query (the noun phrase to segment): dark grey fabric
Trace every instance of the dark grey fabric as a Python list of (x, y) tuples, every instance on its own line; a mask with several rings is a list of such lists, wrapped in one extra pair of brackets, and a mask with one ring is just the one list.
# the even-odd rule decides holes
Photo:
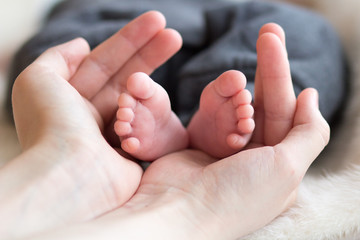
[[(197, 107), (200, 94), (205, 85), (227, 70), (232, 69), (237, 69), (243, 72), (248, 80), (248, 90), (253, 91), (256, 64), (256, 41), (260, 27), (265, 23), (274, 22), (282, 26), (286, 33), (288, 51), (295, 91), (297, 94), (306, 87), (314, 87), (319, 91), (320, 99), (320, 109), (327, 120), (331, 121), (341, 106), (347, 90), (347, 74), (346, 63), (340, 41), (332, 28), (324, 19), (312, 12), (289, 5), (269, 2), (253, 1), (237, 3), (220, 1), (200, 0), (105, 0), (70, 0), (62, 3), (53, 10), (39, 33), (26, 43), (19, 51), (15, 57), (10, 75), (9, 93), (14, 80), (19, 73), (47, 48), (64, 42), (80, 36), (85, 38), (93, 48), (118, 30), (134, 18), (148, 10), (160, 10), (167, 19), (167, 26), (178, 30), (183, 38), (184, 45), (180, 52), (169, 61), (152, 74), (153, 79), (161, 84), (169, 93), (174, 110), (186, 124)], [(8, 103), (10, 113), (10, 99)]]

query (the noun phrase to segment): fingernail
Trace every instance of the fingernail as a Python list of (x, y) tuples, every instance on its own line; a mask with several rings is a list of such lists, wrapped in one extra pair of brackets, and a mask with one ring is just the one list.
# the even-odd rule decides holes
[(315, 89), (314, 88), (313, 93), (312, 100), (314, 105), (318, 108), (317, 109), (319, 108), (319, 95), (317, 90)]

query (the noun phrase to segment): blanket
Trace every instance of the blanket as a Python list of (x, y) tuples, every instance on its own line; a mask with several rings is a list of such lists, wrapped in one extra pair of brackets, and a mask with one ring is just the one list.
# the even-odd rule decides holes
[(297, 94), (307, 87), (314, 87), (319, 91), (320, 101), (320, 109), (327, 120), (331, 122), (344, 101), (347, 84), (347, 73), (341, 44), (334, 30), (323, 18), (309, 11), (289, 5), (269, 2), (255, 1), (246, 1), (239, 3), (219, 1), (200, 0), (196, 1), (186, 0), (156, 0), (152, 1), (140, 0), (109, 0), (105, 1), (93, 0), (74, 0), (63, 2), (54, 9), (40, 32), (24, 45), (16, 55), (10, 77), (10, 81), (14, 80), (19, 73), (47, 48), (70, 40), (76, 37), (84, 37), (93, 48), (110, 36), (131, 20), (147, 10), (158, 10), (165, 15), (168, 27), (176, 29), (182, 35), (184, 44), (181, 50), (169, 61), (152, 74), (152, 78), (165, 88), (169, 94), (174, 111), (179, 115), (185, 125), (196, 110), (202, 90), (205, 86), (224, 72), (231, 69), (241, 70), (247, 78), (247, 88), (253, 92), (256, 63), (256, 42), (259, 30), (264, 23), (275, 22), (282, 26), (286, 32), (288, 52), (294, 89)]

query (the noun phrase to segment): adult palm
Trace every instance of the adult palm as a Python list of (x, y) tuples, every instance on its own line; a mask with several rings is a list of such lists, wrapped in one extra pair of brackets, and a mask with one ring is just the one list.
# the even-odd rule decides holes
[[(81, 39), (49, 50), (21, 75), (14, 88), (15, 93), (32, 93), (30, 98), (16, 97), (25, 101), (16, 102), (14, 111), (21, 141), (25, 149), (32, 149), (44, 133), (46, 140), (63, 139), (60, 144), (74, 150), (73, 141), (80, 152), (67, 159), (62, 156), (60, 162), (46, 160), (48, 168), (44, 168), (44, 182), (48, 186), (49, 169), (60, 169), (60, 176), (55, 173), (55, 178), (64, 180), (64, 173), (73, 173), (67, 186), (61, 186), (68, 195), (76, 193), (77, 197), (71, 198), (80, 205), (86, 200), (86, 207), (71, 211), (65, 207), (60, 222), (71, 222), (76, 218), (81, 221), (94, 218), (126, 203), (113, 214), (126, 212), (134, 214), (164, 205), (171, 206), (171, 211), (200, 230), (197, 239), (231, 239), (242, 236), (266, 224), (283, 211), (294, 199), (297, 187), (307, 168), (326, 144), (328, 139), (328, 126), (316, 108), (316, 93), (312, 90), (305, 90), (296, 101), (293, 91), (282, 29), (270, 23), (262, 28), (258, 42), (258, 64), (254, 105), (256, 113), (255, 118), (256, 128), (248, 149), (222, 160), (214, 159), (199, 151), (185, 150), (165, 156), (153, 162), (143, 175), (138, 166), (129, 159), (117, 154), (100, 133), (105, 129), (111, 129), (113, 118), (117, 108), (117, 97), (123, 90), (127, 77), (134, 72), (142, 71), (149, 74), (178, 50), (181, 45), (181, 38), (174, 30), (164, 29), (165, 21), (162, 15), (156, 12), (148, 12), (133, 21), (91, 52)], [(32, 121), (41, 115), (49, 125), (38, 124)], [(48, 91), (42, 91), (42, 82)], [(25, 111), (27, 107), (37, 111)], [(28, 128), (30, 122), (36, 127)], [(44, 153), (50, 149), (44, 148)]]
[(173, 203), (178, 209), (177, 213), (188, 220), (199, 230), (197, 239), (234, 239), (247, 234), (267, 224), (294, 202), (298, 186), (308, 167), (328, 142), (329, 134), (328, 126), (317, 109), (317, 93), (312, 89), (308, 89), (302, 92), (296, 101), (292, 85), (288, 60), (284, 42), (284, 33), (278, 25), (272, 24), (266, 24), (260, 31), (260, 36), (258, 42), (258, 67), (256, 75), (255, 94), (255, 119), (256, 129), (247, 149), (224, 159), (214, 159), (199, 151), (193, 150), (186, 150), (165, 156), (152, 163), (146, 171), (136, 194), (125, 206), (135, 211), (145, 207), (163, 204)]
[[(91, 52), (87, 43), (82, 39), (77, 39), (46, 51), (38, 59), (19, 75), (14, 85), (13, 96), (14, 117), (23, 153), (1, 169), (1, 195), (13, 199), (13, 208), (4, 206), (0, 211), (4, 213), (23, 208), (16, 205), (26, 206), (26, 213), (10, 214), (6, 225), (0, 228), (2, 232), (19, 236), (71, 222), (77, 222), (92, 219), (122, 205), (130, 199), (137, 189), (142, 177), (142, 170), (136, 163), (122, 156), (109, 144), (103, 135), (104, 129), (110, 125), (117, 108), (117, 97), (122, 90), (122, 85), (131, 73), (141, 71), (149, 74), (175, 53), (181, 47), (181, 39), (178, 33), (170, 29), (165, 29), (165, 19), (159, 12), (147, 12), (133, 21)], [(12, 219), (17, 220), (16, 224), (22, 231), (11, 231)]]

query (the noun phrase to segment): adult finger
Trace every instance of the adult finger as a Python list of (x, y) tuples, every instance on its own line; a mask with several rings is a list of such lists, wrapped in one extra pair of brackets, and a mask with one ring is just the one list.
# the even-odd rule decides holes
[(282, 142), (274, 147), (277, 157), (277, 164), (284, 166), (284, 169), (290, 173), (294, 174), (295, 178), (299, 181), (302, 179), (310, 165), (316, 158), (328, 143), (330, 135), (330, 129), (328, 124), (322, 116), (318, 108), (318, 96), (316, 90), (312, 89), (305, 89), (299, 96), (297, 102), (297, 107), (294, 122), (294, 126), (293, 128)]
[[(35, 145), (34, 137), (40, 136), (44, 133), (48, 123), (61, 122), (64, 116), (68, 116), (69, 111), (68, 106), (73, 106), (73, 102), (78, 100), (81, 96), (72, 93), (76, 90), (67, 82), (76, 71), (78, 67), (84, 58), (89, 52), (89, 47), (85, 40), (81, 39), (77, 39), (49, 49), (40, 56), (19, 75), (14, 84), (12, 98), (15, 123), (18, 130), (20, 143), (23, 147)], [(29, 134), (34, 132), (37, 134)]]
[(89, 54), (90, 50), (88, 43), (82, 38), (78, 38), (68, 42), (49, 49), (46, 51), (35, 60), (33, 64), (32, 63), (26, 71), (36, 68), (36, 71), (43, 71), (48, 73), (50, 72), (58, 74), (61, 77), (69, 81), (71, 77), (75, 74), (84, 58)]
[(166, 23), (164, 17), (161, 13), (154, 11), (150, 11), (133, 20), (118, 32), (94, 49), (81, 65), (78, 71), (71, 81), (71, 83), (82, 95), (88, 99), (91, 99), (106, 83), (120, 68), (144, 46), (160, 31), (164, 29)]
[(264, 24), (259, 31), (259, 36), (260, 36), (266, 33), (272, 33), (276, 35), (279, 38), (285, 48), (286, 42), (286, 38), (284, 30), (283, 31), (282, 27), (275, 23), (266, 23), (268, 24)]
[(135, 72), (143, 72), (149, 75), (178, 51), (182, 44), (181, 36), (175, 30), (169, 29), (165, 29), (158, 32), (154, 38), (152, 39), (123, 65), (119, 70), (112, 78), (91, 100), (94, 105), (99, 111), (105, 122), (109, 122), (113, 116), (117, 108), (117, 99), (120, 93), (124, 91), (128, 77)]
[(290, 68), (286, 50), (282, 41), (275, 33), (263, 33), (259, 38), (257, 43), (258, 57), (258, 63), (257, 76), (256, 80), (259, 84), (254, 87), (259, 87), (261, 92), (256, 91), (255, 100), (255, 110), (259, 111), (258, 116), (259, 120), (262, 125), (261, 133), (263, 134), (263, 143), (266, 145), (272, 146), (280, 142), (286, 135), (292, 127), (294, 114), (296, 105), (296, 100), (291, 79)]
[[(54, 47), (47, 50), (26, 69), (17, 80), (17, 85), (19, 85), (19, 82), (23, 80), (28, 81), (37, 81), (39, 75), (48, 74), (54, 74), (65, 80), (69, 81), (74, 74), (75, 74), (83, 60), (87, 57), (90, 52), (90, 48), (86, 40), (81, 38), (78, 38), (63, 44)], [(103, 123), (101, 118), (98, 113), (90, 103), (89, 108), (91, 109), (94, 116), (101, 130), (102, 129)]]
[[(263, 89), (262, 82), (260, 77), (260, 73), (259, 64), (256, 69), (255, 80), (254, 105), (256, 109), (255, 120), (256, 124), (256, 128), (254, 132), (252, 140), (256, 143), (261, 144), (263, 144), (264, 140), (264, 108)], [(285, 47), (285, 35), (284, 31), (278, 24), (272, 23), (266, 23), (268, 24), (263, 25), (259, 31), (259, 36), (260, 36), (266, 33), (272, 33), (276, 35), (280, 40)]]

